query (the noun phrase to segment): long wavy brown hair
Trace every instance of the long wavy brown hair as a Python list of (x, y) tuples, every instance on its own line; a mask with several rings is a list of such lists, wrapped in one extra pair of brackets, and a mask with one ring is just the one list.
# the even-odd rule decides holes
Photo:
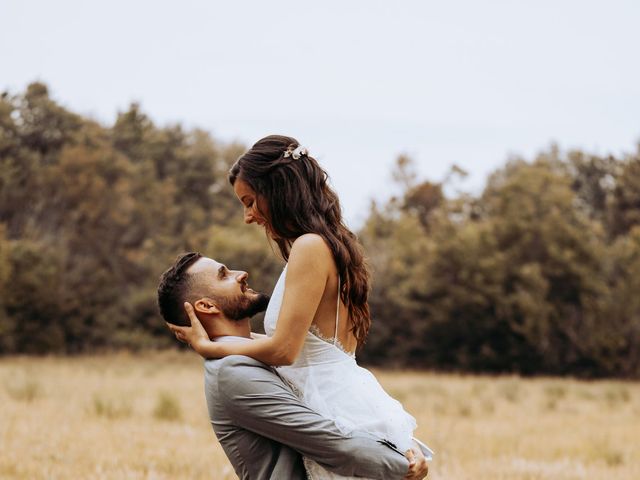
[(348, 311), (352, 331), (360, 346), (364, 343), (371, 324), (368, 300), (370, 274), (362, 248), (355, 235), (344, 224), (338, 198), (327, 182), (328, 176), (313, 157), (305, 153), (296, 158), (290, 153), (300, 145), (297, 140), (288, 136), (270, 135), (260, 140), (248, 151), (238, 159), (229, 172), (229, 181), (233, 187), (238, 178), (244, 181), (265, 201), (269, 212), (265, 216), (283, 258), (288, 260), (292, 242), (302, 234), (313, 233), (322, 236), (331, 249), (342, 283), (340, 296)]

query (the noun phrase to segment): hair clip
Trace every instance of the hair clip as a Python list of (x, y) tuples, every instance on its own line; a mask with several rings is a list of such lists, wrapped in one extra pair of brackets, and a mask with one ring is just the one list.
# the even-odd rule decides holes
[(291, 148), (287, 149), (284, 153), (284, 158), (288, 158), (290, 155), (293, 159), (297, 160), (303, 155), (307, 155), (308, 153), (306, 148), (302, 146), (299, 145), (298, 147), (292, 150)]

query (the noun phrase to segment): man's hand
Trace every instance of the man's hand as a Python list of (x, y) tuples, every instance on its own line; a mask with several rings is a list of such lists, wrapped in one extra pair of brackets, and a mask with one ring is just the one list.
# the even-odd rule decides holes
[(428, 464), (420, 447), (414, 441), (414, 448), (408, 450), (405, 454), (410, 463), (408, 472), (404, 479), (409, 480), (417, 480), (424, 479), (428, 474)]

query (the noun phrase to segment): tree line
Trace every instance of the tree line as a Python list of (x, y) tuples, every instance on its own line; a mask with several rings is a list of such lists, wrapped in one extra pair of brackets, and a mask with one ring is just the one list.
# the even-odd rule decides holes
[[(562, 152), (554, 145), (530, 161), (514, 157), (489, 177), (481, 194), (475, 195), (454, 190), (453, 179), (465, 173), (456, 167), (441, 182), (420, 178), (410, 157), (399, 156), (392, 175), (400, 193), (386, 202), (373, 203), (360, 235), (374, 275), (370, 303), (374, 323), (367, 343), (358, 354), (363, 363), (456, 371), (634, 377), (640, 377), (640, 150), (617, 157), (595, 155), (580, 151)], [(260, 230), (243, 226), (241, 209), (227, 183), (226, 172), (247, 146), (219, 141), (203, 130), (186, 130), (179, 124), (159, 127), (134, 103), (110, 127), (70, 111), (51, 99), (46, 84), (32, 83), (24, 92), (0, 96), (0, 353), (77, 353), (118, 349), (163, 348), (175, 344), (158, 315), (154, 294), (159, 276), (181, 251), (196, 250), (250, 272), (253, 288), (270, 291), (283, 265)]]

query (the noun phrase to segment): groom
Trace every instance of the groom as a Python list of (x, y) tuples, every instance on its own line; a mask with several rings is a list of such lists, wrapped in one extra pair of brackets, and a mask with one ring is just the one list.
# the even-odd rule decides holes
[[(314, 460), (327, 469), (340, 475), (364, 477), (374, 479), (420, 479), (427, 476), (428, 466), (419, 445), (405, 454), (388, 441), (363, 432), (341, 433), (334, 423), (306, 407), (271, 367), (251, 358), (237, 355), (217, 360), (205, 360), (205, 391), (209, 414), (214, 431), (240, 479), (302, 480), (307, 479), (301, 455)], [(192, 305), (209, 337), (215, 341), (251, 341), (249, 318), (266, 309), (270, 297), (247, 287), (247, 272), (229, 270), (226, 266), (192, 251), (179, 257), (174, 265), (162, 274), (158, 292), (158, 302), (162, 316), (169, 324), (190, 325), (184, 306), (186, 301)]]

